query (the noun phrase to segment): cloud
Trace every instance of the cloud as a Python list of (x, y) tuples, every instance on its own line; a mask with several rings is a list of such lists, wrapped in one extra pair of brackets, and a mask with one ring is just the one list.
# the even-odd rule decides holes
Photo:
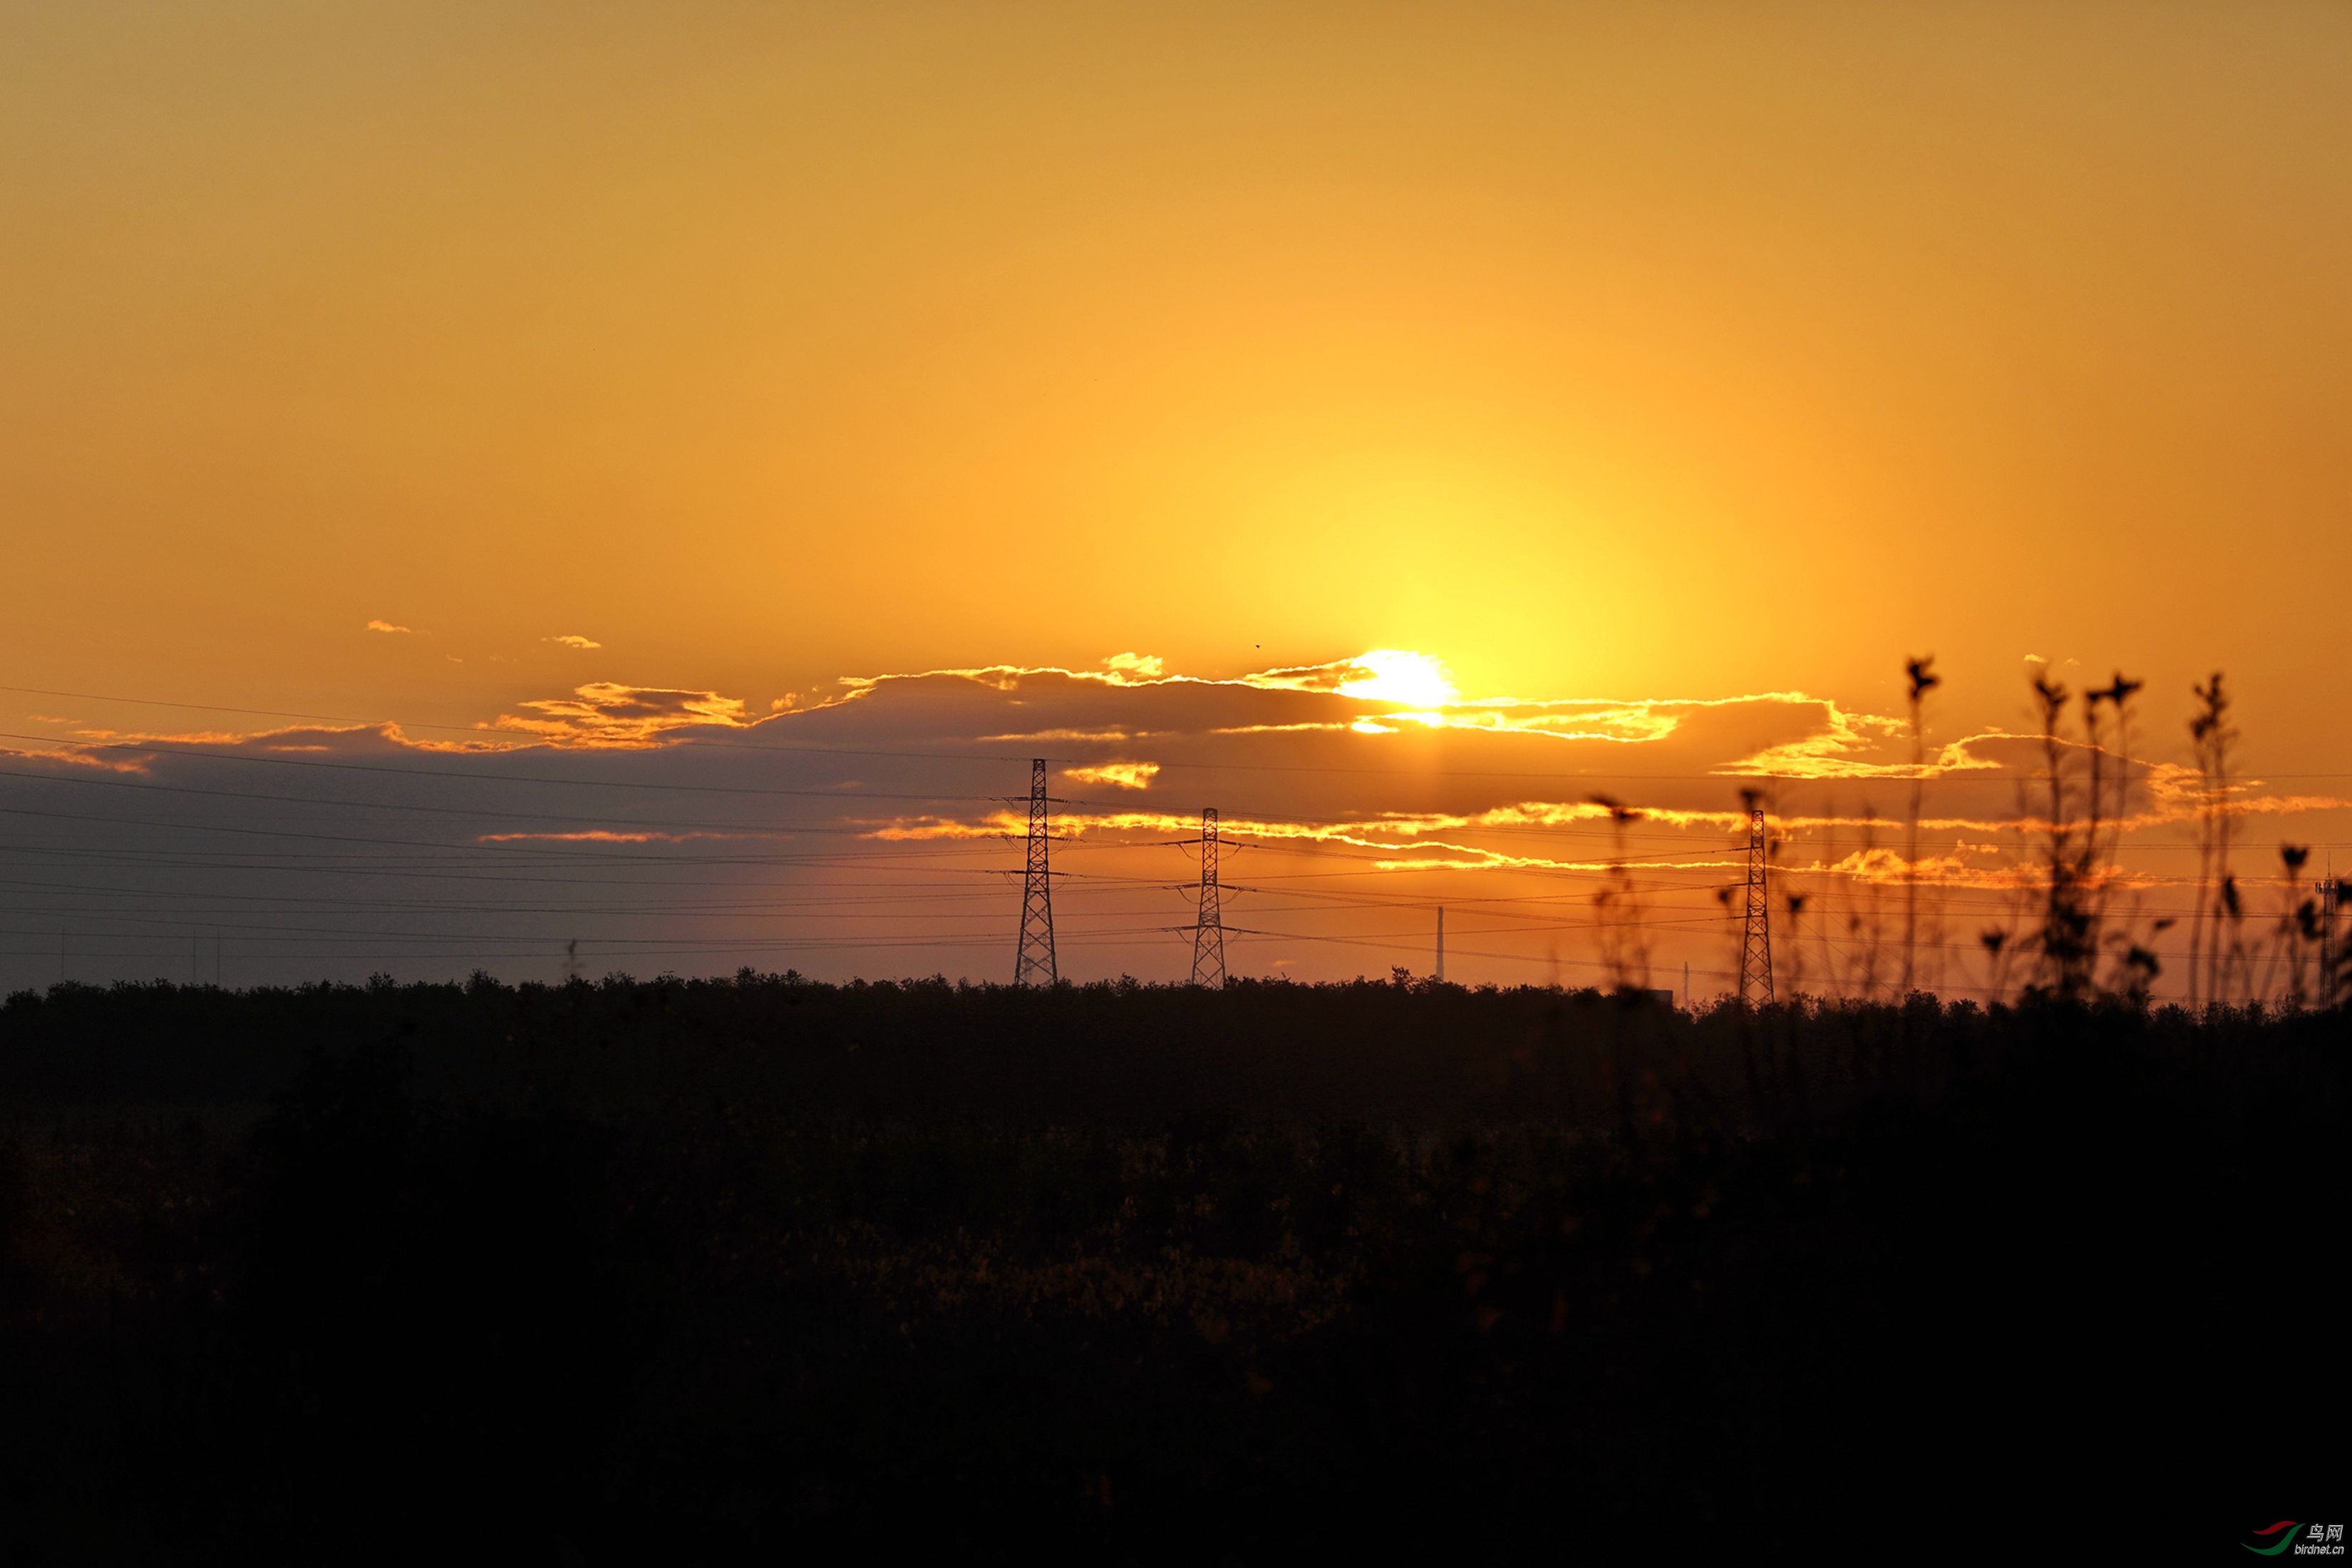
[(1046, 729), (999, 733), (978, 737), (983, 741), (996, 742), (1066, 742), (1121, 743), (1149, 736), (1116, 729)]
[(1331, 693), (1384, 706), (1433, 710), (1449, 709), (1461, 701), (1460, 694), (1442, 659), (1412, 650), (1378, 649), (1319, 665), (1284, 668), (1244, 676), (1244, 683), (1267, 689)]
[(82, 745), (45, 746), (36, 745), (0, 752), (0, 758), (9, 763), (37, 762), (56, 763), (71, 769), (143, 774), (147, 770), (146, 759), (134, 756), (116, 756), (95, 751)]
[[(1708, 696), (1498, 696), (1437, 689), (1442, 663), (1352, 658), (1217, 679), (1143, 670), (1140, 654), (1122, 668), (988, 667), (862, 676), (769, 713), (714, 690), (594, 682), (519, 704), (473, 730), (309, 727), (264, 734), (102, 732), (27, 742), (0, 767), (0, 853), (30, 899), (74, 908), (76, 978), (142, 978), (177, 970), (196, 910), (244, 910), (247, 984), (393, 972), (557, 978), (566, 940), (600, 967), (727, 973), (744, 963), (823, 975), (938, 973), (1003, 979), (1017, 912), (1030, 760), (1043, 755), (1066, 786), (1053, 810), (1056, 929), (1067, 973), (1181, 978), (1189, 969), (1186, 842), (1214, 805), (1230, 845), (1235, 970), (1338, 976), (1426, 953), (1429, 906), (1448, 907), (1449, 959), (1476, 980), (1597, 979), (1591, 898), (1600, 876), (1622, 855), (1650, 902), (1655, 963), (1691, 965), (1703, 994), (1727, 940), (1715, 889), (1738, 877), (1745, 847), (1739, 792), (1763, 767), (1780, 885), (1807, 900), (1800, 948), (1819, 966), (1824, 939), (1853, 944), (1908, 884), (1907, 799), (1916, 773), (1927, 791), (1916, 869), (1959, 965), (1975, 963), (1974, 932), (2030, 900), (2039, 870), (2018, 852), (2045, 805), (2039, 736), (1945, 731), (1918, 768), (1897, 718), (1797, 689)], [(2120, 883), (2150, 918), (2187, 902), (2202, 792), (2193, 768), (2108, 757), (2130, 788)], [(2263, 784), (2249, 773), (2223, 809), (2311, 840), (2342, 839), (2352, 802)], [(2237, 861), (2258, 914), (2275, 914), (2274, 847), (2263, 844)], [(55, 979), (55, 958), (0, 953), (0, 988)], [(1595, 795), (1641, 808), (1620, 833)]]
[(413, 628), (377, 618), (367, 621), (363, 629), (371, 632), (382, 634), (414, 635)]
[(1080, 783), (1107, 784), (1122, 789), (1141, 790), (1148, 788), (1160, 769), (1157, 763), (1111, 762), (1094, 765), (1065, 768), (1063, 776)]
[(631, 844), (683, 843), (717, 838), (721, 839), (741, 837), (731, 833), (709, 832), (669, 832), (592, 829), (568, 832), (509, 832), (476, 835), (477, 841), (484, 843)]
[(713, 691), (637, 687), (608, 682), (593, 682), (576, 687), (570, 697), (530, 700), (520, 704), (526, 714), (500, 714), (493, 728), (530, 735), (551, 744), (587, 747), (624, 748), (650, 746), (670, 732), (702, 728), (740, 729), (753, 723), (742, 700), (724, 697)]
[(567, 634), (546, 637), (542, 640), (570, 648), (582, 650), (601, 648), (603, 645), (599, 642), (577, 634)]
[(1142, 655), (1132, 652), (1121, 652), (1108, 657), (1101, 662), (1115, 674), (1133, 676), (1151, 680), (1162, 679), (1164, 671), (1161, 657)]

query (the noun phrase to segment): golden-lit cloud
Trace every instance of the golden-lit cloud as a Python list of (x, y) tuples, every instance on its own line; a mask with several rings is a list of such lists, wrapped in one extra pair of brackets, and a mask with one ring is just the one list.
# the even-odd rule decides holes
[(1102, 661), (1105, 667), (1115, 673), (1137, 677), (1146, 679), (1158, 679), (1163, 675), (1163, 660), (1158, 656), (1142, 655), (1132, 652), (1122, 652), (1110, 656)]
[(566, 634), (548, 637), (543, 640), (573, 649), (583, 650), (602, 648), (603, 645), (599, 642), (577, 634)]
[(1107, 784), (1122, 789), (1140, 790), (1148, 788), (1160, 770), (1159, 763), (1149, 762), (1110, 762), (1098, 764), (1065, 768), (1062, 775), (1078, 783)]
[(366, 621), (363, 630), (382, 634), (413, 635), (413, 628), (378, 618)]
[(1035, 731), (996, 733), (978, 737), (983, 741), (992, 742), (1041, 742), (1120, 743), (1145, 737), (1124, 730), (1046, 729)]
[(563, 832), (506, 832), (476, 835), (476, 842), (491, 843), (540, 842), (548, 843), (611, 844), (640, 844), (679, 843), (740, 837), (740, 834), (715, 832), (675, 832), (595, 829)]
[(0, 756), (12, 761), (52, 763), (74, 769), (128, 773), (142, 773), (148, 771), (148, 759), (135, 755), (116, 755), (77, 745), (35, 745), (0, 750)]
[(1725, 772), (1805, 778), (1858, 777), (1907, 773), (1907, 765), (1887, 760), (1879, 750), (1907, 731), (1902, 719), (1850, 712), (1832, 700), (1821, 703), (1823, 725), (1807, 735), (1764, 749), (1731, 763)]
[(577, 687), (571, 697), (529, 700), (520, 704), (526, 714), (500, 714), (493, 728), (528, 735), (551, 744), (586, 747), (633, 748), (653, 745), (673, 731), (701, 728), (740, 729), (754, 722), (743, 700), (709, 691), (638, 687), (608, 682), (593, 682)]
[[(1747, 817), (1738, 790), (1764, 786), (1785, 873), (1866, 885), (1917, 881), (1933, 887), (2014, 892), (2038, 874), (2015, 859), (2021, 844), (2047, 827), (2016, 796), (2040, 765), (2040, 739), (1992, 730), (1939, 744), (1920, 765), (1910, 761), (1907, 721), (1793, 690), (1700, 699), (1463, 698), (1436, 659), (1360, 657), (1212, 681), (1166, 674), (1108, 697), (1136, 729), (1158, 735), (1161, 768), (1195, 766), (1202, 754), (1255, 756), (1246, 767), (1291, 776), (1227, 778), (1258, 797), (1273, 786), (1295, 802), (1291, 816), (1245, 810), (1225, 795), (1222, 826), (1230, 841), (1361, 856), (1380, 872), (1592, 876), (1629, 856), (1651, 877), (1720, 877), (1741, 867)], [(995, 666), (978, 677), (933, 671), (910, 685), (884, 677), (861, 688), (877, 698), (891, 691), (950, 711), (962, 691), (982, 714), (1011, 708), (1038, 715), (1095, 710), (1096, 676)], [(2134, 807), (2110, 829), (2124, 837), (2185, 826), (2195, 815), (2179, 767), (2102, 753)], [(1094, 810), (1078, 804), (1055, 813), (1055, 830), (1077, 844), (1160, 843), (1198, 831), (1192, 813)], [(965, 816), (932, 812), (865, 820), (864, 831), (884, 842), (991, 840), (1020, 836), (1022, 813), (992, 807)], [(1436, 772), (1421, 788), (1461, 798), (1458, 809), (1352, 811), (1341, 803), (1381, 790), (1384, 751), (1413, 749), (1393, 778), (1414, 778), (1429, 745), (1444, 745), (1466, 773)], [(1947, 847), (1907, 867), (1895, 849), (1906, 820), (1895, 807), (1915, 781), (1931, 793), (1919, 826)], [(2285, 795), (2244, 785), (2222, 809), (2233, 813), (2342, 809), (2335, 797)], [(992, 742), (1050, 735), (1063, 745), (1115, 745), (1129, 730), (1044, 725), (1024, 732), (981, 729)], [(1639, 805), (1631, 845), (1616, 838), (1600, 783)], [(1567, 785), (1582, 765), (1597, 782), (1585, 795), (1528, 794), (1518, 779), (1549, 776)], [(1231, 721), (1270, 701), (1334, 715)], [(1123, 761), (1116, 755), (1063, 766), (1065, 776), (1087, 778)], [(1625, 776), (1617, 759), (1633, 749), (1654, 755)], [(1367, 689), (1394, 699), (1367, 712)], [(1845, 790), (1861, 809), (1828, 809)], [(1443, 708), (1407, 707), (1444, 696)]]
[(145, 744), (197, 747), (267, 742), (276, 731), (266, 731), (257, 735), (225, 730), (150, 731), (87, 727), (76, 729), (76, 738), (97, 746), (120, 747)]
[(1425, 710), (1448, 708), (1459, 700), (1459, 694), (1441, 659), (1412, 650), (1375, 649), (1355, 657), (1318, 665), (1280, 668), (1243, 676), (1242, 683), (1274, 689), (1333, 693), (1364, 701)]
[(1430, 711), (1449, 708), (1459, 700), (1459, 693), (1441, 660), (1427, 655), (1405, 650), (1380, 649), (1362, 654), (1353, 662), (1357, 672), (1336, 688), (1341, 696)]

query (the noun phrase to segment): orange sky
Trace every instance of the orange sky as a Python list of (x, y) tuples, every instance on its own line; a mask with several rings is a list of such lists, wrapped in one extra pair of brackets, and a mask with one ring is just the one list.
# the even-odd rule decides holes
[[(2254, 5), (481, 5), (41, 4), (0, 14), (0, 500), (8, 522), (0, 684), (462, 727), (541, 713), (584, 684), (700, 692), (746, 716), (838, 693), (838, 678), (994, 665), (1090, 668), (1118, 649), (1214, 679), (1399, 647), (1441, 657), (1467, 697), (1684, 701), (1795, 691), (1892, 715), (1906, 653), (1937, 654), (1941, 738), (2025, 724), (2023, 659), (2039, 654), (2075, 682), (2120, 666), (2147, 679), (2148, 756), (2177, 763), (2190, 680), (2230, 669), (2252, 762), (2285, 775), (2349, 769), (2339, 595), (2352, 559), (2352, 11), (2331, 0)], [(184, 731), (233, 720), (0, 691), (11, 733)]]
[[(456, 720), (592, 678), (774, 695), (847, 673), (995, 661), (1079, 664), (1135, 646), (1207, 672), (1401, 646), (1440, 652), (1475, 689), (1521, 691), (1888, 690), (1901, 654), (1930, 647), (2008, 718), (2025, 653), (2143, 668), (2165, 689), (2226, 664), (2264, 720), (2306, 710), (2338, 645), (2323, 601), (2345, 573), (2352, 468), (2352, 15), (2339, 5), (1627, 7), (720, 5), (139, 6), (13, 5), (0, 26), (0, 435), (13, 588), (0, 647), (20, 683)], [(568, 633), (604, 645), (593, 664), (541, 639)]]

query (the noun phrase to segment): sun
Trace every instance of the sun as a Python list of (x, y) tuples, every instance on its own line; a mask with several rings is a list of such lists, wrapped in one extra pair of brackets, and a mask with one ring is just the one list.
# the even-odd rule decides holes
[(1339, 695), (1415, 710), (1434, 710), (1457, 703), (1460, 695), (1441, 661), (1432, 656), (1408, 650), (1379, 649), (1365, 653), (1351, 661), (1355, 669), (1364, 673), (1338, 686)]

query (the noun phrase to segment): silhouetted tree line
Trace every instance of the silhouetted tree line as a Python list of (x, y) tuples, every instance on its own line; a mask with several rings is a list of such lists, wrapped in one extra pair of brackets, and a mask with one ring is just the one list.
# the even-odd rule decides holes
[(62, 987), (0, 1008), (0, 1560), (338, 1561), (462, 1552), (524, 1562), (722, 1562), (918, 1541), (985, 1557), (1260, 1561), (1358, 1548), (1482, 1559), (1622, 1539), (1717, 1551), (1780, 1535), (1820, 1544), (2038, 1541), (2042, 1507), (2091, 1503), (2124, 1532), (2326, 1466), (2345, 1356), (2331, 1268), (2343, 1223), (2344, 1014), (1850, 1005), (1687, 1015), (1598, 994), (1400, 984), (971, 988), (936, 983), (833, 986), (748, 973), (733, 980), (219, 990)]

